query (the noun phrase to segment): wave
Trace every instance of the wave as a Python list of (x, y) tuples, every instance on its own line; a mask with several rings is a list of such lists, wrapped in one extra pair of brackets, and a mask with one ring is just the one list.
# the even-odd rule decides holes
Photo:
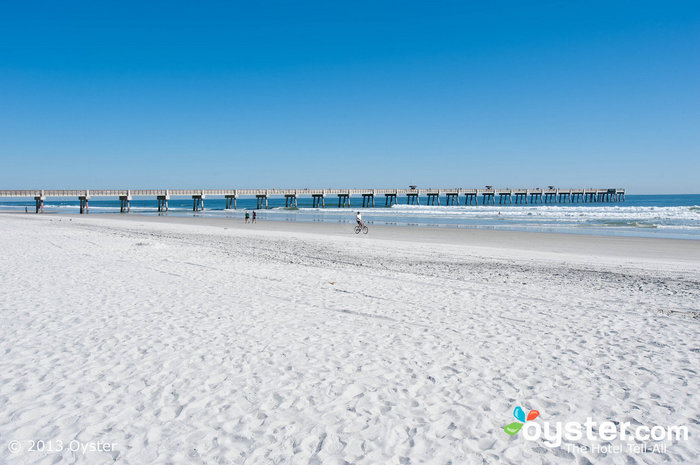
[[(263, 212), (268, 219), (293, 221), (345, 222), (354, 220), (354, 211), (361, 210), (366, 219), (377, 224), (390, 224), (441, 227), (453, 227), (552, 231), (578, 231), (586, 233), (615, 234), (625, 231), (636, 231), (644, 234), (700, 238), (700, 205), (682, 206), (570, 205), (515, 205), (443, 206), (409, 205), (404, 204), (385, 208), (321, 208), (276, 206)], [(181, 204), (170, 206), (168, 213), (175, 216), (191, 215), (235, 218), (243, 214), (245, 207), (235, 210), (225, 210), (222, 205), (211, 204), (205, 211), (194, 213), (191, 208)], [(69, 213), (78, 213), (77, 201), (46, 204), (45, 210)], [(119, 205), (102, 205), (90, 204), (90, 213), (120, 213)], [(131, 213), (158, 214), (154, 205), (131, 205)], [(4, 205), (0, 203), (0, 208), (24, 211), (25, 205)], [(33, 213), (34, 205), (27, 207)]]

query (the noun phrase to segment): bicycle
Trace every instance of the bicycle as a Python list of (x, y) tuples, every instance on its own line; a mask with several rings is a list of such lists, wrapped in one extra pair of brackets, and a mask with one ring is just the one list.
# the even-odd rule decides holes
[(354, 229), (355, 233), (355, 234), (359, 234), (361, 231), (363, 234), (367, 234), (368, 232), (368, 227), (364, 225), (360, 226), (361, 225), (356, 225)]

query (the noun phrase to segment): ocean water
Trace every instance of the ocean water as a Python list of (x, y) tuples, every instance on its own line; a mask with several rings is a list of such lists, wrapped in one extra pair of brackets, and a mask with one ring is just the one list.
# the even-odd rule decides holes
[[(577, 234), (611, 235), (676, 238), (700, 240), (700, 195), (627, 195), (626, 201), (617, 203), (588, 203), (528, 205), (426, 206), (427, 199), (421, 198), (421, 206), (401, 204), (384, 208), (384, 197), (376, 197), (376, 208), (361, 208), (362, 198), (352, 198), (353, 208), (337, 208), (337, 198), (328, 195), (325, 208), (312, 208), (312, 198), (298, 198), (298, 209), (285, 209), (285, 199), (270, 197), (268, 210), (258, 210), (260, 220), (354, 223), (354, 213), (360, 209), (367, 224), (377, 224), (405, 226), (445, 227), (572, 233)], [(205, 198), (205, 211), (192, 212), (192, 198), (170, 198), (167, 216), (201, 216), (242, 218), (246, 209), (251, 210), (256, 207), (256, 199), (239, 198), (237, 210), (226, 210), (224, 198)], [(49, 198), (45, 203), (45, 213), (79, 213), (79, 203), (75, 198)], [(90, 199), (90, 214), (119, 213), (119, 199)], [(131, 214), (158, 215), (156, 198), (138, 198), (131, 201)], [(34, 213), (34, 199), (0, 199), (0, 209)], [(405, 197), (398, 200), (405, 202)]]

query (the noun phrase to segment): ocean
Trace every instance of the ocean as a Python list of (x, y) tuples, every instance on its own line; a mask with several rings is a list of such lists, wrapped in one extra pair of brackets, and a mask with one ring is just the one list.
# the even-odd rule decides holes
[[(519, 205), (499, 205), (497, 198), (496, 205), (460, 206), (426, 206), (427, 198), (421, 198), (421, 205), (406, 205), (403, 197), (398, 198), (405, 203), (384, 208), (384, 197), (376, 197), (376, 208), (361, 208), (362, 198), (352, 198), (353, 208), (337, 208), (337, 196), (326, 196), (326, 208), (312, 208), (312, 199), (299, 197), (297, 209), (285, 208), (285, 198), (269, 197), (269, 209), (257, 211), (260, 220), (354, 223), (355, 211), (362, 211), (363, 219), (369, 224), (408, 226), (468, 228), (606, 235), (671, 238), (700, 240), (700, 195), (628, 195), (623, 203), (590, 203)], [(172, 197), (169, 202), (169, 212), (158, 214), (156, 198), (135, 198), (131, 203), (131, 214), (153, 215), (227, 217), (242, 219), (245, 211), (255, 209), (256, 198), (238, 198), (238, 210), (225, 210), (225, 198), (205, 198), (205, 211), (192, 212), (192, 199)], [(79, 213), (78, 198), (48, 198), (45, 203), (45, 213)], [(90, 214), (119, 213), (119, 200), (93, 198), (89, 204)], [(35, 205), (33, 199), (0, 199), (0, 210), (27, 211), (33, 215)]]

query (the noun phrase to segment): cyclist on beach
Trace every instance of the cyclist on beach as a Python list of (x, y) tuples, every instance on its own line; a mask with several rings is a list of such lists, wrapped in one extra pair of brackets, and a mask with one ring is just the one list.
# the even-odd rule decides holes
[(362, 221), (361, 214), (361, 213), (359, 210), (356, 215), (356, 219), (357, 223), (360, 227), (363, 227), (364, 225)]

